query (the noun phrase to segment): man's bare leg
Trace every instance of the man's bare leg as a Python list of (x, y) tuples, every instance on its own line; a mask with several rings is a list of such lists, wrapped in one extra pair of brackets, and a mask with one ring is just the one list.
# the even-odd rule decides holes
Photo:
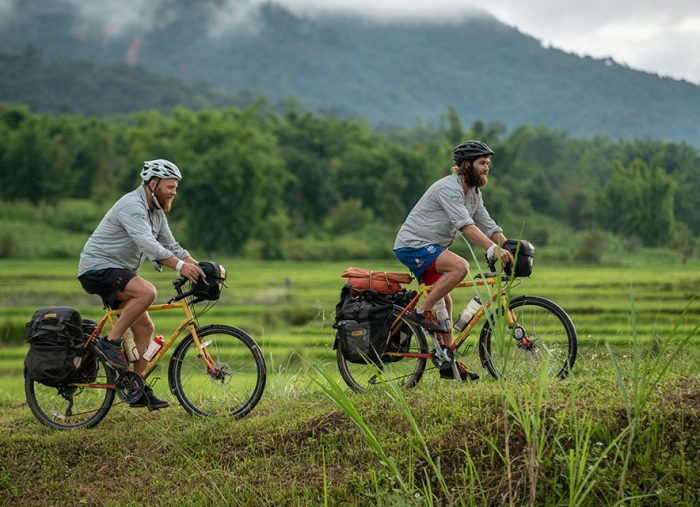
[[(446, 249), (440, 254), (436, 260), (436, 270), (443, 273), (433, 287), (431, 291), (421, 302), (419, 306), (419, 310), (426, 311), (431, 310), (437, 301), (446, 296), (464, 279), (468, 272), (468, 262), (458, 255)], [(449, 301), (450, 306), (449, 309), (451, 312), (451, 298)]]
[(127, 284), (123, 291), (117, 291), (117, 297), (122, 302), (120, 306), (122, 312), (114, 327), (109, 333), (107, 337), (111, 340), (116, 340), (122, 338), (127, 329), (131, 328), (133, 324), (143, 316), (149, 306), (155, 301), (157, 294), (155, 287), (149, 282), (138, 276), (134, 276)]
[[(451, 345), (453, 336), (452, 327), (451, 325), (447, 332), (438, 332), (437, 334), (441, 344), (444, 345)], [(452, 314), (453, 302), (450, 294), (449, 293), (443, 297), (445, 302), (447, 313), (450, 317), (450, 323), (452, 322), (451, 318)]]

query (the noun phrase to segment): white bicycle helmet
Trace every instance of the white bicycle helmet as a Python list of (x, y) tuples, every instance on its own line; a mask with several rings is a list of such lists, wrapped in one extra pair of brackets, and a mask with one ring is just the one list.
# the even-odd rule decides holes
[(181, 180), (182, 176), (177, 166), (173, 163), (164, 159), (154, 159), (156, 160), (145, 161), (142, 169), (140, 175), (144, 182), (148, 182), (154, 177), (162, 179), (174, 179)]

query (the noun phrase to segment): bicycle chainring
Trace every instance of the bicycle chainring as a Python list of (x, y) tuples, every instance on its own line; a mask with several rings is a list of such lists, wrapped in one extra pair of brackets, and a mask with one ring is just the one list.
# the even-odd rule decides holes
[(434, 365), (439, 369), (450, 368), (452, 363), (454, 362), (454, 351), (449, 347), (446, 346), (441, 349), (445, 357), (439, 357), (438, 352), (434, 351), (431, 358)]
[(145, 387), (145, 380), (139, 375), (132, 371), (119, 372), (115, 385), (116, 395), (125, 403), (134, 403), (143, 395)]

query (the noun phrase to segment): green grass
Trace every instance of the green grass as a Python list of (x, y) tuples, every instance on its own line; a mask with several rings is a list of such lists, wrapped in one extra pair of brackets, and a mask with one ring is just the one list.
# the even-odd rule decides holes
[[(36, 422), (23, 400), (22, 362), (27, 347), (20, 341), (0, 347), (0, 505), (168, 505), (480, 505), (512, 503), (607, 505), (696, 505), (699, 501), (696, 467), (700, 459), (700, 338), (691, 332), (700, 320), (700, 277), (699, 265), (677, 266), (635, 261), (625, 265), (594, 267), (537, 266), (532, 279), (522, 281), (513, 293), (548, 296), (569, 312), (579, 332), (579, 354), (571, 378), (562, 382), (546, 380), (540, 386), (498, 382), (487, 378), (473, 347), (466, 358), (467, 366), (483, 376), (477, 384), (440, 381), (435, 371), (428, 371), (416, 388), (403, 393), (404, 399), (381, 390), (363, 395), (342, 391), (357, 411), (354, 419), (324, 392), (318, 382), (335, 382), (343, 389), (332, 350), (334, 309), (343, 280), (338, 275), (349, 265), (403, 271), (396, 263), (306, 263), (258, 262), (227, 259), (228, 286), (221, 303), (202, 318), (202, 323), (220, 322), (245, 328), (260, 345), (268, 366), (268, 381), (261, 403), (243, 420), (191, 418), (181, 409), (167, 387), (167, 367), (156, 370), (155, 392), (173, 403), (169, 409), (151, 413), (117, 404), (94, 430), (54, 432)], [(0, 261), (0, 329), (19, 329), (37, 307), (58, 304), (76, 306), (87, 319), (101, 315), (97, 297), (85, 295), (74, 277), (75, 261)], [(652, 374), (658, 359), (671, 359), (672, 347), (691, 333), (688, 342), (659, 380)], [(142, 274), (155, 282), (164, 301), (170, 292), (171, 273), (158, 274), (145, 267)], [(173, 327), (177, 318), (154, 316), (158, 330)], [(635, 402), (636, 386), (643, 386), (644, 403)], [(677, 334), (665, 345), (658, 345), (678, 324)], [(471, 296), (465, 291), (454, 301), (465, 301)], [(328, 373), (329, 380), (318, 375), (319, 367)], [(374, 435), (371, 443), (361, 424)], [(634, 434), (625, 431), (634, 422)]]

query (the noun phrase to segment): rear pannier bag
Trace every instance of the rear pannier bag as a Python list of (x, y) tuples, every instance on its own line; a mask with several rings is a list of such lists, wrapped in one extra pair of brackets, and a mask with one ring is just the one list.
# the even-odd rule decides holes
[(83, 350), (84, 336), (81, 317), (78, 311), (67, 307), (48, 307), (37, 310), (30, 321), (26, 325), (25, 340), (29, 343), (30, 347), (25, 360), (25, 375), (36, 381), (49, 386), (57, 387), (69, 381), (78, 370)]
[[(98, 359), (94, 353), (89, 349), (82, 349), (83, 354), (81, 364), (78, 370), (74, 373), (70, 379), (70, 383), (89, 384), (94, 382), (97, 378), (99, 370), (99, 364)], [(82, 319), (83, 342), (89, 339), (97, 327), (97, 321), (86, 319)]]
[(392, 302), (375, 291), (366, 290), (362, 291), (355, 291), (351, 285), (346, 284), (341, 291), (340, 300), (336, 306), (336, 321), (334, 326), (337, 330), (335, 348), (340, 346), (345, 360), (352, 363), (364, 364), (368, 361), (378, 364), (382, 362), (381, 357), (386, 349), (391, 327), (393, 306)]

